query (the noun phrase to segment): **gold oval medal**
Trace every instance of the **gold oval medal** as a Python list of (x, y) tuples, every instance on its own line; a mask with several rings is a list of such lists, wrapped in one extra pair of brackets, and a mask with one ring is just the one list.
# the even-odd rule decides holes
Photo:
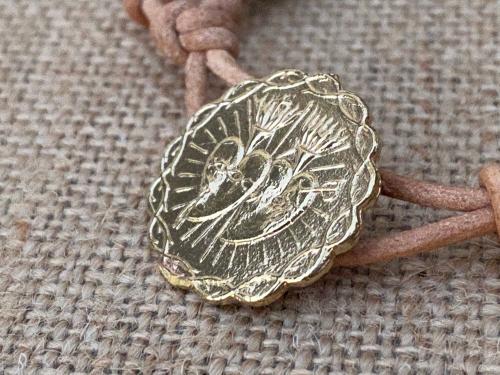
[(356, 242), (361, 228), (361, 213), (379, 195), (379, 177), (374, 163), (378, 150), (377, 135), (367, 123), (368, 109), (357, 95), (341, 89), (337, 76), (325, 74), (310, 76), (294, 69), (276, 73), (267, 79), (247, 81), (233, 87), (218, 101), (205, 106), (192, 117), (184, 134), (168, 146), (161, 164), (161, 176), (153, 184), (150, 194), (150, 204), (154, 214), (150, 229), (152, 246), (162, 254), (161, 273), (174, 285), (195, 290), (208, 301), (227, 302), (235, 300), (254, 305), (268, 304), (278, 297), (290, 286), (307, 284), (317, 279), (329, 269), (335, 256), (352, 248)]

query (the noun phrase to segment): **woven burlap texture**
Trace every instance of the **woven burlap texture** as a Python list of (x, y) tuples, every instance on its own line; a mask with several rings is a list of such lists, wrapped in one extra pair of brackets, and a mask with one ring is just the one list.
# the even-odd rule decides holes
[[(148, 33), (125, 17), (120, 0), (106, 1), (0, 0), (0, 372), (5, 374), (128, 373), (185, 374), (354, 374), (358, 373), (407, 374), (500, 374), (500, 247), (493, 236), (417, 257), (352, 269), (336, 269), (310, 287), (290, 291), (276, 303), (264, 308), (233, 306), (219, 307), (204, 303), (194, 294), (169, 287), (156, 270), (157, 255), (148, 250), (146, 191), (157, 174), (164, 144), (185, 127), (182, 72), (156, 53)], [(326, 0), (255, 1), (243, 26), (241, 64), (258, 77), (283, 68), (297, 68), (311, 73), (338, 72), (345, 87), (360, 93), (369, 105), (383, 144), (380, 164), (401, 173), (450, 184), (477, 186), (477, 174), (483, 163), (499, 159), (500, 9), (498, 1)], [(449, 215), (383, 198), (366, 217), (365, 237), (419, 225)], [(223, 86), (214, 78), (211, 97), (219, 95)]]

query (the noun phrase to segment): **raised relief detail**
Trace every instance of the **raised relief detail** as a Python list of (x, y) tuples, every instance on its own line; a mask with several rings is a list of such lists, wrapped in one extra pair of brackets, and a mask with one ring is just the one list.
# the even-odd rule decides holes
[(210, 301), (226, 302), (234, 300), (257, 305), (271, 302), (289, 286), (311, 282), (328, 270), (335, 256), (350, 249), (356, 241), (361, 223), (361, 212), (379, 193), (379, 179), (373, 160), (377, 153), (377, 139), (373, 130), (366, 122), (368, 114), (366, 106), (357, 95), (341, 89), (337, 76), (325, 75), (308, 76), (301, 71), (281, 71), (265, 80), (248, 81), (232, 88), (219, 101), (205, 106), (193, 116), (184, 134), (169, 145), (162, 161), (160, 178), (151, 186), (150, 203), (154, 216), (150, 229), (151, 245), (163, 255), (161, 272), (172, 284), (193, 289)]

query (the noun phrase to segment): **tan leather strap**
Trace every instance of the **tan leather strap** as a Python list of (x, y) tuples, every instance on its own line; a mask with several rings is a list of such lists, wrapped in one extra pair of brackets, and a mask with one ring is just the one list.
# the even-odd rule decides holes
[[(186, 105), (189, 114), (193, 113), (205, 103), (205, 95), (207, 87), (207, 75), (209, 70), (229, 84), (235, 84), (252, 77), (241, 68), (235, 60), (239, 51), (239, 45), (236, 33), (244, 5), (243, 0), (124, 0), (124, 7), (133, 20), (149, 28), (158, 47), (173, 63), (185, 65)], [(372, 239), (362, 241), (352, 250), (339, 256), (335, 261), (335, 266), (354, 266), (389, 260), (400, 257), (409, 256), (497, 231), (500, 235), (500, 164), (489, 164), (480, 171), (480, 179), (486, 189), (444, 186), (398, 175), (388, 170), (381, 169), (382, 185), (382, 195), (432, 208), (466, 212), (459, 215), (413, 229)]]

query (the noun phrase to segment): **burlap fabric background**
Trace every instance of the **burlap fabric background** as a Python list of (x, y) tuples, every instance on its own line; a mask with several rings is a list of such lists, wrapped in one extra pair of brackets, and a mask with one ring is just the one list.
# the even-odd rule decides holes
[[(185, 124), (182, 72), (157, 56), (147, 32), (129, 21), (122, 10), (120, 1), (0, 0), (0, 374), (120, 373), (199, 374), (336, 374), (345, 373), (500, 374), (500, 247), (492, 236), (419, 257), (356, 269), (336, 269), (311, 287), (290, 292), (267, 308), (218, 307), (205, 304), (195, 295), (169, 287), (155, 270), (156, 255), (148, 251), (146, 190), (158, 171), (162, 149), (169, 138), (180, 133)], [(381, 164), (397, 171), (447, 183), (476, 185), (478, 169), (484, 162), (499, 159), (500, 5), (499, 1), (411, 1), (285, 0), (254, 3), (243, 30), (241, 63), (257, 76), (290, 66), (310, 72), (337, 72), (347, 88), (361, 93), (369, 104), (384, 145)], [(419, 225), (447, 215), (382, 198), (367, 218), (366, 236)], [(223, 86), (215, 81), (214, 97)]]

